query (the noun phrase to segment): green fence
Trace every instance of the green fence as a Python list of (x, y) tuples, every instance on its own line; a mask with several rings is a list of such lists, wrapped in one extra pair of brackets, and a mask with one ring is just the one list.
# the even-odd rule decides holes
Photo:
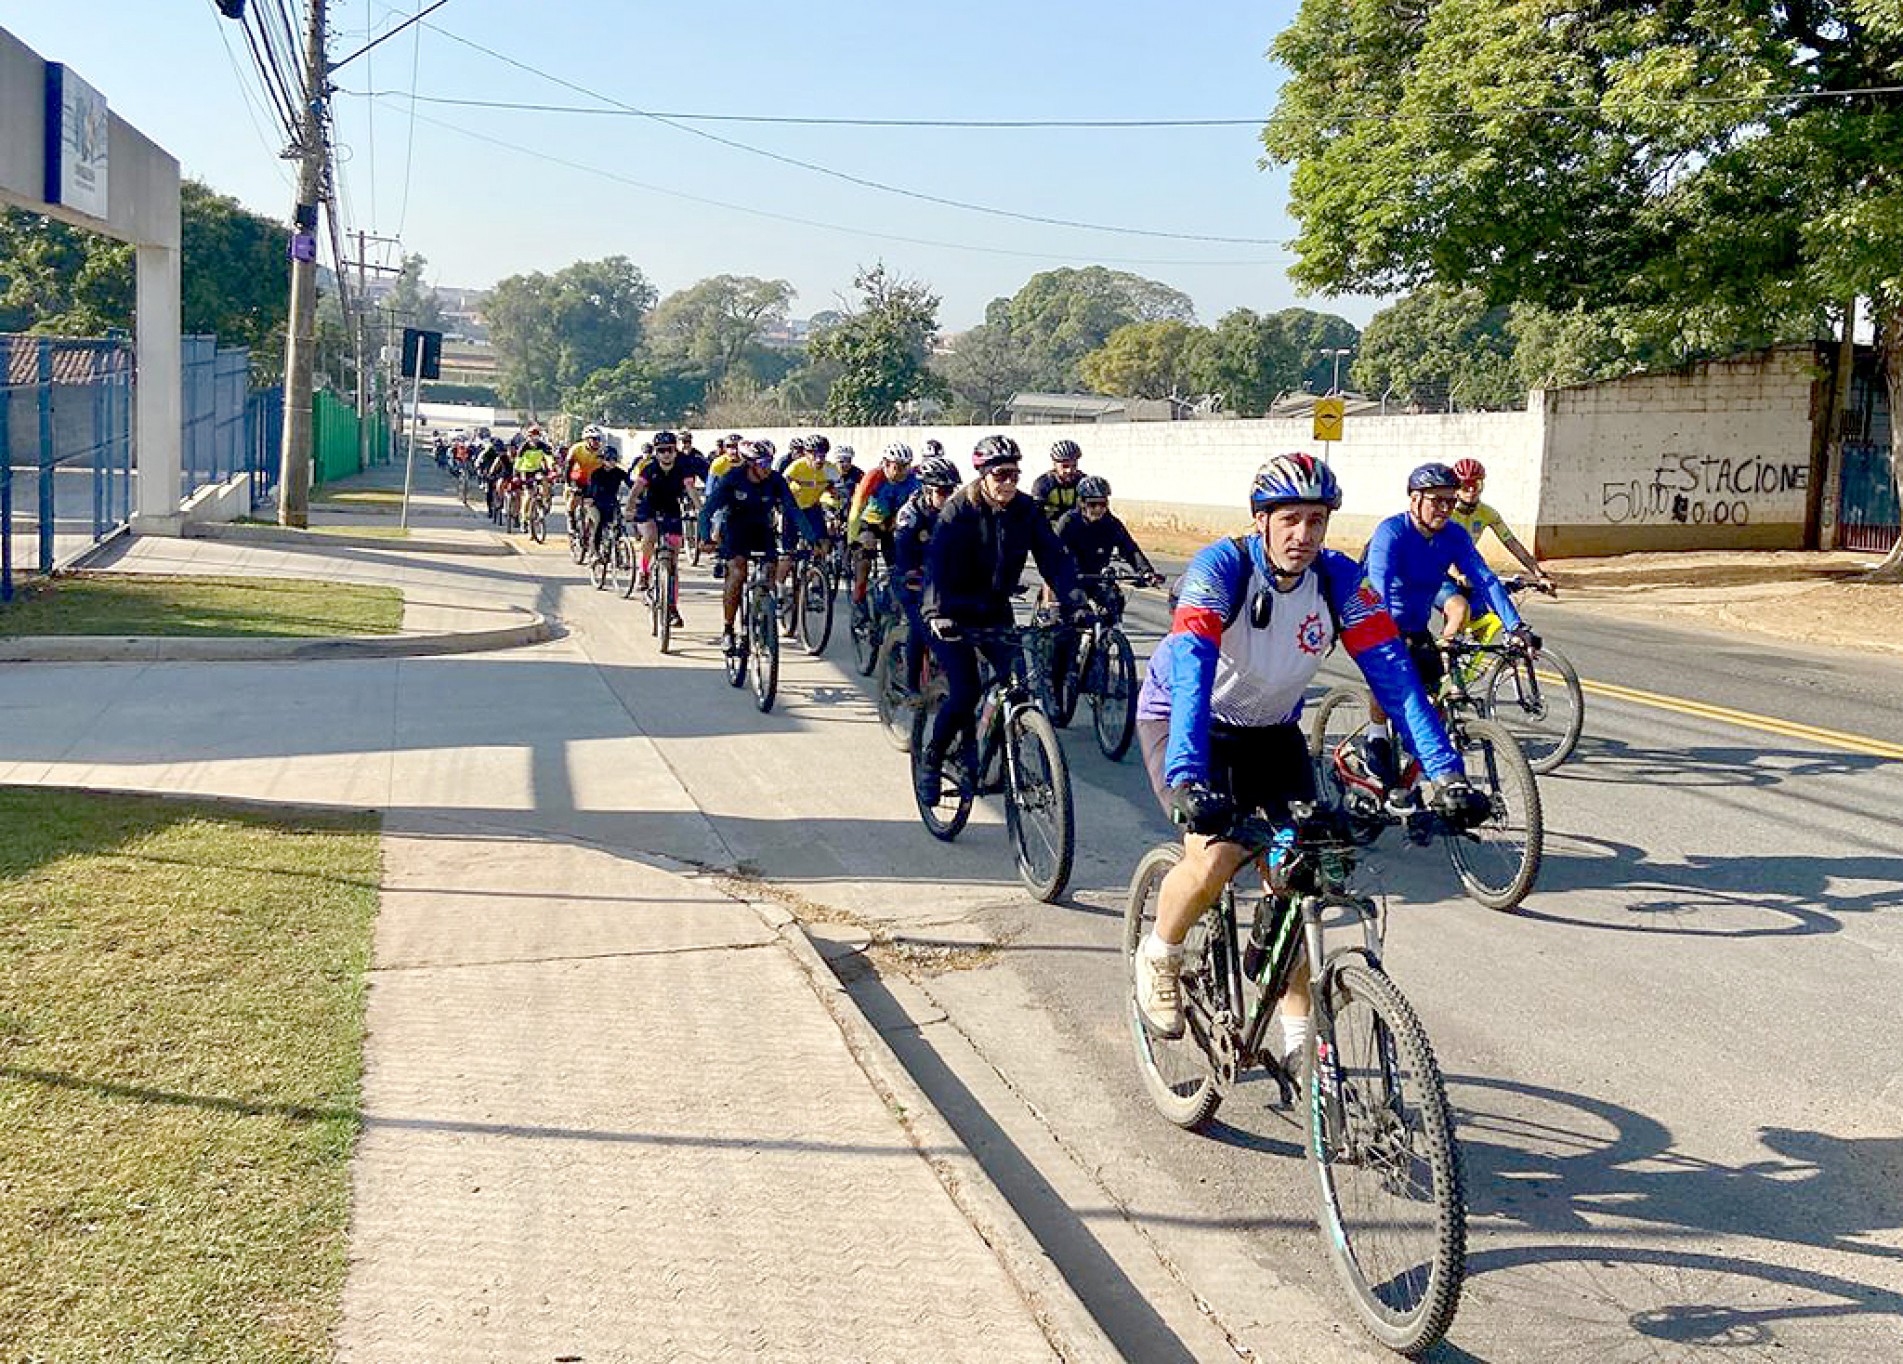
[[(353, 406), (322, 390), (313, 394), (313, 482), (319, 484), (359, 473), (359, 423)], [(387, 462), (391, 447), (388, 421), (380, 413), (369, 416), (369, 458), (373, 464)]]

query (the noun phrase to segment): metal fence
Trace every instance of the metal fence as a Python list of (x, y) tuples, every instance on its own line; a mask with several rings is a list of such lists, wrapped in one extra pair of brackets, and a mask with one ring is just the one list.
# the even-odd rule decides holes
[(128, 522), (134, 501), (132, 439), (134, 365), (131, 344), (124, 339), (84, 340), (0, 334), (0, 504), (0, 600), (12, 599), (16, 571), (47, 573), (110, 536)]

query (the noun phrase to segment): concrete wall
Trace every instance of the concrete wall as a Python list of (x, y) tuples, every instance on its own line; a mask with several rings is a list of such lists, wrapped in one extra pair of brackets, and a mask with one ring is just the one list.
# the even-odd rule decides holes
[(1675, 372), (1633, 376), (1609, 383), (1556, 390), (1542, 395), (1546, 430), (1537, 551), (1543, 555), (1572, 556), (1664, 549), (1721, 548), (1801, 548), (1804, 543), (1814, 424), (1820, 392), (1810, 347), (1783, 347)]
[(180, 508), (181, 528), (213, 523), (230, 522), (252, 513), (252, 477), (247, 472), (233, 475), (220, 483), (208, 484), (198, 489), (187, 498)]

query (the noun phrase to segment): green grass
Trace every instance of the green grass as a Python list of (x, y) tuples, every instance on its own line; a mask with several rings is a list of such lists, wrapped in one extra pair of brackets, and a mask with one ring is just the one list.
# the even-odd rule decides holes
[(332, 526), (315, 526), (310, 528), (311, 534), (389, 539), (404, 539), (410, 536), (410, 529), (394, 526), (371, 525), (336, 525)]
[(352, 504), (379, 507), (391, 507), (400, 506), (402, 499), (401, 489), (342, 489), (334, 491), (325, 490), (313, 492), (310, 497), (311, 503)]
[(184, 1360), (315, 1361), (329, 1359), (346, 1266), (350, 1154), (359, 1124), (363, 998), (381, 864), (374, 817), (244, 809), (207, 803), (0, 786), (0, 1165), (0, 1356), (8, 1360)]
[(80, 573), (38, 580), (0, 612), (0, 635), (130, 635), (300, 637), (394, 633), (401, 625), (403, 602), (400, 590), (388, 587), (276, 578), (236, 578)]

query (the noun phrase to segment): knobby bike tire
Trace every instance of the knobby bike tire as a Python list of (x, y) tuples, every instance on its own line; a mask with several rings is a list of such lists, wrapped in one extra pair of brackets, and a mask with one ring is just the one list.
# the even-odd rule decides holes
[(1583, 731), (1585, 705), (1582, 686), (1575, 668), (1560, 650), (1544, 645), (1529, 660), (1538, 679), (1539, 705), (1537, 712), (1524, 700), (1516, 678), (1524, 664), (1509, 658), (1498, 659), (1488, 673), (1484, 689), (1488, 717), (1511, 731), (1519, 742), (1533, 773), (1543, 775), (1554, 771), (1575, 751)]
[[(1139, 1073), (1152, 1103), (1166, 1120), (1187, 1130), (1199, 1130), (1211, 1120), (1223, 1098), (1213, 1065), (1201, 1044), (1197, 1028), (1187, 1023), (1182, 1039), (1168, 1040), (1153, 1037), (1144, 1025), (1135, 995), (1134, 962), (1136, 950), (1155, 925), (1156, 906), (1162, 880), (1183, 858), (1180, 842), (1155, 846), (1138, 862), (1126, 902), (1123, 936), (1124, 986), (1127, 1016)], [(1207, 936), (1217, 913), (1213, 910), (1194, 925), (1185, 940), (1185, 980), (1193, 979), (1206, 956)]]
[(729, 685), (736, 689), (745, 686), (748, 674), (750, 629), (747, 616), (743, 615), (737, 620), (738, 628), (735, 632), (734, 647), (730, 650), (723, 650), (723, 670)]
[(657, 600), (660, 604), (657, 629), (660, 653), (667, 654), (671, 647), (672, 621), (676, 597), (676, 571), (673, 555), (668, 554), (658, 557), (654, 567), (654, 577)]
[(664, 614), (659, 605), (661, 599), (659, 595), (659, 565), (658, 560), (651, 564), (649, 585), (644, 594), (650, 620), (650, 635), (658, 640), (664, 618)]
[(856, 670), (863, 676), (871, 676), (885, 632), (879, 628), (879, 615), (872, 607), (873, 595), (869, 589), (864, 611), (849, 606), (849, 626)]
[(901, 752), (909, 752), (912, 746), (913, 708), (903, 684), (904, 665), (903, 642), (895, 630), (883, 641), (873, 674), (874, 694), (882, 728), (889, 742)]
[(638, 583), (638, 552), (634, 541), (624, 533), (618, 537), (615, 551), (616, 557), (616, 578), (621, 596), (625, 599), (631, 599)]
[(816, 560), (807, 562), (799, 571), (798, 626), (802, 646), (809, 655), (817, 656), (823, 653), (829, 640), (833, 624), (834, 607), (825, 571)]
[(604, 590), (610, 580), (612, 565), (612, 551), (608, 546), (604, 546), (602, 551), (593, 555), (589, 564), (590, 576), (596, 590)]
[(1080, 676), (1079, 665), (1090, 636), (1080, 633), (1065, 667), (1058, 667), (1058, 637), (1055, 633), (1042, 635), (1038, 644), (1037, 670), (1042, 684), (1039, 690), (1041, 703), (1055, 726), (1067, 727), (1074, 717), (1080, 694)]
[[(1337, 1272), (1365, 1328), (1385, 1347), (1410, 1356), (1422, 1352), (1444, 1337), (1457, 1309), (1465, 1271), (1466, 1207), (1453, 1119), (1438, 1066), (1420, 1020), (1392, 981), (1357, 950), (1330, 959), (1321, 988), (1329, 1022), (1312, 1036), (1307, 1050), (1308, 1148), (1317, 1179), (1322, 1234)], [(1375, 1210), (1363, 1197), (1374, 1186), (1392, 1196), (1397, 1169), (1407, 1172), (1407, 1188)], [(1383, 1237), (1402, 1238), (1411, 1219), (1415, 1232), (1407, 1248), (1384, 1256)], [(1368, 1014), (1365, 1037), (1355, 1021)]]
[(1120, 629), (1111, 628), (1104, 636), (1104, 645), (1098, 656), (1091, 660), (1095, 684), (1091, 693), (1093, 728), (1101, 752), (1110, 762), (1120, 761), (1128, 750), (1135, 731), (1137, 696), (1136, 671), (1132, 647)]
[(547, 533), (547, 515), (538, 504), (531, 508), (528, 517), (528, 532), (532, 541), (538, 544), (546, 543)]
[(1486, 907), (1507, 911), (1519, 906), (1536, 882), (1543, 856), (1543, 814), (1537, 783), (1514, 735), (1493, 720), (1469, 719), (1455, 736), (1471, 783), (1491, 798), (1495, 811), (1490, 821), (1464, 834), (1448, 834), (1445, 841), (1455, 869), (1468, 895)]
[(1049, 904), (1063, 894), (1073, 866), (1075, 851), (1075, 813), (1067, 762), (1051, 719), (1034, 706), (1014, 711), (1005, 721), (1006, 816), (1021, 883), (1038, 900)]
[(753, 688), (757, 708), (763, 713), (771, 711), (776, 694), (779, 671), (779, 612), (775, 609), (773, 596), (762, 588), (751, 617), (753, 633)]
[(974, 799), (973, 777), (955, 757), (959, 744), (954, 743), (947, 758), (941, 792), (948, 797), (930, 806), (917, 798), (917, 781), (932, 723), (945, 698), (944, 684), (940, 681), (928, 686), (925, 698), (914, 712), (911, 742), (911, 759), (915, 804), (929, 833), (943, 841), (955, 839), (968, 822)]
[(1344, 797), (1342, 785), (1334, 765), (1333, 756), (1340, 742), (1362, 729), (1368, 722), (1371, 693), (1365, 686), (1350, 684), (1332, 688), (1317, 705), (1309, 719), (1309, 752), (1315, 767), (1317, 790), (1329, 804), (1339, 807)]

